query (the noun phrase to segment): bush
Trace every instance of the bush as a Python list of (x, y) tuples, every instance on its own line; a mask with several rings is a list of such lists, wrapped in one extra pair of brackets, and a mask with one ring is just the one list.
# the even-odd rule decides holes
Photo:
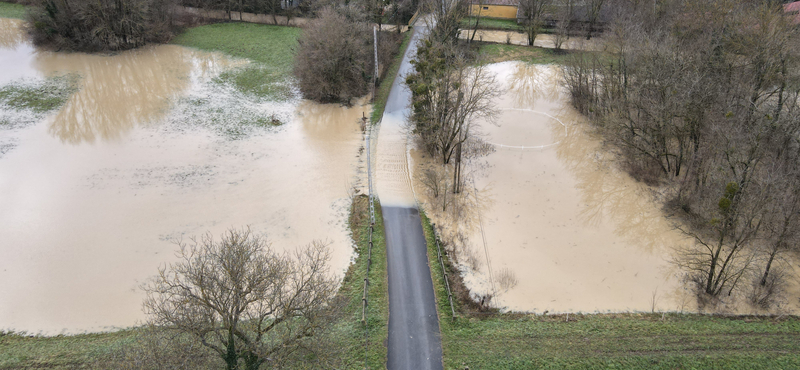
[(58, 49), (89, 51), (115, 51), (136, 48), (151, 42), (167, 42), (172, 36), (171, 26), (173, 2), (169, 0), (101, 0), (97, 1), (79, 0), (35, 0), (29, 16), (32, 26), (31, 30), (35, 44), (50, 45)]
[(348, 104), (352, 98), (362, 96), (368, 93), (374, 70), (372, 31), (367, 23), (360, 20), (356, 12), (345, 15), (342, 10), (337, 11), (331, 8), (321, 10), (319, 16), (303, 34), (300, 40), (294, 72), (299, 80), (300, 90), (306, 98), (326, 103), (337, 102)]

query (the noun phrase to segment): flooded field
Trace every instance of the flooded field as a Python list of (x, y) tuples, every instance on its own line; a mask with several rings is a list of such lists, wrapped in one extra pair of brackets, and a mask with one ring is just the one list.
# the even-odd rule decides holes
[[(107, 56), (37, 51), (21, 37), (15, 44), (5, 35), (19, 35), (19, 21), (0, 19), (0, 69), (0, 85), (32, 83), (54, 75), (77, 74), (79, 88), (61, 108), (40, 116), (0, 104), (0, 116), (9, 123), (0, 127), (0, 144), (11, 143), (0, 156), (0, 280), (0, 329), (52, 334), (100, 330), (133, 325), (142, 320), (140, 283), (157, 272), (157, 267), (174, 259), (174, 240), (208, 232), (217, 236), (227, 228), (249, 226), (255, 233), (265, 233), (279, 252), (317, 240), (327, 241), (332, 248), (332, 273), (342, 276), (352, 257), (352, 245), (346, 226), (348, 195), (359, 170), (360, 118), (371, 107), (358, 104), (350, 108), (298, 100), (278, 103), (251, 98), (213, 80), (220, 72), (243, 63), (215, 54), (167, 45)], [(30, 124), (14, 124), (28, 119)]]
[[(467, 201), (460, 205), (462, 210), (443, 212), (432, 205), (439, 203), (426, 195), (420, 180), (415, 181), (415, 190), (444, 237), (462, 245), (457, 250), (468, 287), (476, 294), (494, 293), (494, 305), (512, 310), (542, 312), (697, 311), (695, 299), (684, 287), (670, 261), (675, 248), (691, 243), (665, 219), (651, 190), (615, 167), (613, 159), (570, 105), (560, 86), (558, 67), (508, 62), (490, 65), (506, 91), (497, 103), (501, 113), (497, 125), (482, 124), (484, 139), (494, 144), (496, 151), (471, 163), (467, 183)], [(420, 156), (415, 167), (417, 172), (436, 166)], [(747, 307), (736, 312), (752, 313)], [(788, 310), (797, 312), (796, 302)]]

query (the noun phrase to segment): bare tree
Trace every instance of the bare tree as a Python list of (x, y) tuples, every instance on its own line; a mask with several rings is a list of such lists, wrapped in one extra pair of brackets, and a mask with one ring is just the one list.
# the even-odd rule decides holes
[(369, 90), (369, 84), (372, 79), (374, 66), (372, 39), (372, 32), (365, 20), (354, 17), (359, 13), (346, 8), (326, 8), (321, 11), (319, 16), (304, 32), (299, 42), (294, 71), (299, 80), (300, 90), (306, 98), (323, 102), (338, 102), (349, 105), (352, 98), (365, 95)]
[(414, 134), (418, 135), (427, 151), (433, 156), (439, 157), (444, 165), (450, 163), (451, 159), (455, 159), (453, 190), (458, 193), (460, 186), (460, 169), (462, 145), (473, 136), (477, 120), (493, 120), (497, 113), (492, 100), (500, 93), (493, 76), (483, 65), (471, 66), (459, 46), (423, 40), (417, 52), (417, 60), (413, 62), (416, 72), (407, 76), (406, 83), (411, 88), (413, 109), (410, 120)]
[(309, 338), (322, 328), (331, 317), (330, 305), (339, 282), (328, 273), (329, 251), (324, 244), (317, 242), (296, 250), (294, 254), (278, 254), (272, 250), (266, 240), (251, 233), (248, 229), (238, 230), (233, 229), (224, 233), (217, 242), (208, 233), (190, 244), (180, 243), (179, 261), (159, 270), (159, 274), (142, 288), (148, 293), (143, 308), (157, 326), (191, 335), (222, 358), (229, 370), (243, 368), (254, 370), (266, 363), (279, 367), (295, 352), (303, 351)]
[(551, 0), (520, 0), (519, 6), (522, 17), (523, 28), (527, 36), (528, 41), (528, 45), (532, 46), (541, 28), (544, 21), (544, 14), (546, 7), (550, 5)]
[(574, 0), (557, 0), (556, 4), (557, 6), (555, 23), (554, 44), (554, 50), (561, 50), (564, 43), (568, 38), (572, 20), (574, 16)]
[(599, 20), (601, 13), (605, 0), (588, 0), (586, 3), (587, 8), (586, 21), (587, 21), (586, 26), (586, 38), (587, 40), (591, 39), (594, 30)]

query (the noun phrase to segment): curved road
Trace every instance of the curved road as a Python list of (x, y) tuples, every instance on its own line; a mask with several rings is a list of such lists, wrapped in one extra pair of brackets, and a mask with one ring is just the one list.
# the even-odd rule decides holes
[(410, 182), (406, 156), (406, 136), (403, 129), (405, 118), (409, 112), (411, 93), (403, 84), (404, 77), (411, 69), (410, 60), (416, 53), (416, 41), (427, 32), (426, 27), (416, 26), (411, 42), (404, 55), (401, 66), (390, 91), (380, 129), (381, 133), (378, 143), (378, 161), (377, 186), (382, 208), (386, 237), (389, 292), (389, 324), (387, 369), (392, 370), (409, 369), (417, 370), (442, 369), (442, 348), (432, 280), (428, 263), (426, 242), (423, 234), (419, 212), (415, 204)]

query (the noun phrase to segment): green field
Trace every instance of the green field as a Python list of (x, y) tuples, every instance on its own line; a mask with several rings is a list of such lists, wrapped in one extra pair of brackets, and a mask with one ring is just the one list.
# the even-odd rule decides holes
[[(546, 315), (506, 314), (472, 315), (462, 312), (460, 303), (456, 302), (457, 319), (453, 320), (444, 285), (441, 265), (437, 261), (437, 255), (429, 220), (423, 216), (423, 224), (429, 246), (429, 257), (437, 300), (442, 335), (445, 369), (583, 369), (800, 369), (800, 320), (796, 317), (773, 318), (763, 317), (725, 317), (694, 314), (654, 313)], [(457, 271), (449, 270), (448, 275), (457, 277)], [(444, 264), (450, 269), (449, 261)]]
[[(478, 24), (478, 29), (501, 30), (509, 30), (518, 31), (521, 27), (517, 24), (516, 20), (504, 19), (485, 18), (481, 18)], [(462, 19), (461, 26), (466, 29), (474, 29), (475, 24), (477, 19), (476, 17), (469, 17)]]
[(9, 3), (0, 1), (0, 18), (9, 18), (24, 19), (26, 11), (24, 6), (19, 4)]
[(294, 50), (302, 30), (298, 28), (246, 23), (221, 23), (191, 28), (174, 38), (172, 43), (208, 51), (218, 51), (237, 58), (245, 58), (251, 60), (251, 64), (221, 74), (219, 81), (223, 83), (230, 83), (242, 92), (264, 98), (281, 100), (291, 97), (292, 91), (289, 82), (292, 78), (292, 70), (294, 58)]

